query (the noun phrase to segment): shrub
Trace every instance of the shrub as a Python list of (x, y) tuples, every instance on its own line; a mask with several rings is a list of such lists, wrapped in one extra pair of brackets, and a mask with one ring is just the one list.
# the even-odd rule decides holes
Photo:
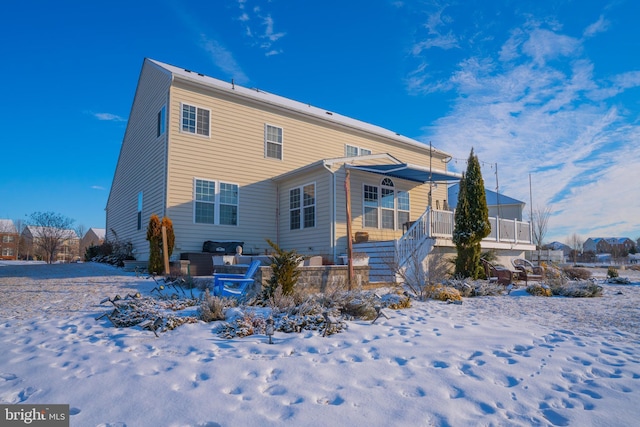
[(527, 286), (526, 291), (530, 294), (534, 296), (538, 296), (551, 297), (552, 295), (552, 291), (547, 285), (535, 283)]
[(455, 279), (445, 281), (445, 285), (456, 289), (462, 297), (485, 296), (493, 296), (500, 295), (504, 292), (505, 288), (504, 286), (497, 283), (490, 283), (483, 280), (471, 281)]
[(551, 290), (554, 295), (569, 297), (597, 297), (602, 296), (603, 288), (593, 281), (580, 280), (567, 283), (567, 284), (559, 286), (552, 286)]
[(574, 267), (565, 267), (562, 271), (569, 279), (576, 280), (587, 280), (591, 278), (592, 274), (590, 270), (584, 268)]
[(458, 301), (462, 299), (460, 292), (456, 288), (448, 286), (440, 285), (428, 285), (425, 289), (425, 295), (429, 298), (441, 301)]
[(106, 241), (102, 244), (97, 246), (90, 246), (85, 253), (85, 260), (95, 262), (106, 263), (120, 267), (124, 266), (124, 260), (135, 260), (133, 253), (133, 246), (131, 242), (122, 242), (117, 240), (115, 241)]
[(294, 250), (288, 251), (283, 250), (276, 244), (267, 238), (267, 243), (275, 250), (276, 254), (272, 256), (272, 275), (269, 280), (268, 284), (265, 288), (263, 294), (263, 299), (267, 300), (272, 298), (277, 288), (281, 286), (283, 295), (292, 295), (300, 273), (298, 265), (305, 257), (300, 255)]
[(616, 268), (612, 266), (609, 266), (607, 270), (607, 278), (615, 278), (619, 276), (618, 272)]
[(211, 295), (208, 289), (205, 292), (198, 311), (200, 319), (206, 322), (210, 322), (225, 319), (225, 313), (227, 308), (230, 307), (235, 306), (235, 300), (223, 298)]

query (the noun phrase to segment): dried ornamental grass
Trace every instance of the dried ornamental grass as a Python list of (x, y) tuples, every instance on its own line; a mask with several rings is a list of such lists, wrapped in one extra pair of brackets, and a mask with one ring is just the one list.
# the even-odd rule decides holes
[(461, 301), (462, 299), (460, 292), (455, 288), (450, 286), (438, 285), (428, 285), (425, 289), (425, 295), (429, 298), (441, 301)]
[(552, 292), (548, 285), (541, 284), (536, 283), (528, 286), (527, 285), (526, 292), (534, 296), (539, 296), (550, 297), (552, 296)]

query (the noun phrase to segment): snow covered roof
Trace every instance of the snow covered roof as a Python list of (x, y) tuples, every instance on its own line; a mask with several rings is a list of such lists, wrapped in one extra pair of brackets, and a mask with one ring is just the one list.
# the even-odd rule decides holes
[[(240, 86), (231, 82), (227, 82), (210, 77), (200, 73), (171, 65), (148, 58), (145, 60), (167, 71), (174, 76), (231, 94), (248, 98), (262, 103), (311, 116), (321, 120), (356, 129), (387, 138), (402, 143), (429, 150), (429, 145), (381, 127), (364, 122), (304, 103), (266, 92), (256, 88), (251, 89)], [(433, 148), (434, 153), (449, 157), (449, 154), (437, 149)]]
[[(46, 235), (44, 230), (51, 229), (51, 227), (33, 226), (25, 226), (25, 230), (29, 232), (32, 236), (37, 238)], [(69, 229), (61, 230), (60, 236), (65, 237), (69, 239), (77, 239), (78, 237), (76, 231)]]
[(0, 219), (0, 233), (17, 233), (17, 230), (12, 220), (8, 219)]
[(102, 228), (95, 228), (91, 227), (87, 232), (91, 231), (100, 239), (104, 239), (106, 234), (106, 229)]
[(588, 238), (597, 244), (598, 242), (602, 241), (606, 241), (608, 244), (613, 245), (620, 245), (632, 239), (625, 237), (597, 237), (595, 238)]

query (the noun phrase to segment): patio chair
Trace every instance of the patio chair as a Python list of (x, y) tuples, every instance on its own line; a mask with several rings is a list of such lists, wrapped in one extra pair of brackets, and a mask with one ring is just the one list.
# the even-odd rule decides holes
[(529, 280), (536, 281), (540, 281), (544, 279), (544, 272), (543, 268), (539, 266), (535, 266), (529, 261), (525, 259), (520, 258), (516, 258), (511, 261), (513, 266), (518, 272), (519, 278), (524, 279), (527, 286)]
[(214, 274), (214, 290), (214, 296), (243, 298), (248, 292), (254, 281), (254, 277), (261, 263), (261, 262), (255, 259), (249, 266), (245, 274), (218, 273)]
[(490, 283), (497, 283), (505, 286), (513, 283), (514, 279), (514, 273), (510, 270), (504, 267), (500, 266), (495, 266), (485, 259), (481, 259), (485, 272), (486, 276)]

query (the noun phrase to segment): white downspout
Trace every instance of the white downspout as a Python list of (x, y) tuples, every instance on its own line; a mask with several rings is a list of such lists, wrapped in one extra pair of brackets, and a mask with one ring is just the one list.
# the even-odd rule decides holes
[(336, 215), (336, 179), (335, 172), (324, 161), (323, 164), (324, 168), (331, 174), (332, 178), (331, 182), (332, 206), (330, 210), (331, 214), (330, 223), (330, 245), (332, 253), (333, 262), (335, 263), (337, 259), (336, 248), (336, 229), (335, 225)]

